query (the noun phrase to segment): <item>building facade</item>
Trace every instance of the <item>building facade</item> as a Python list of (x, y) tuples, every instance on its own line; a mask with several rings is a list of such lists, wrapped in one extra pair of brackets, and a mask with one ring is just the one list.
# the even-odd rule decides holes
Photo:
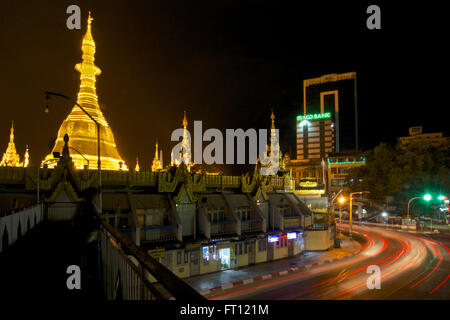
[(401, 137), (397, 138), (397, 148), (403, 149), (412, 144), (430, 144), (434, 146), (438, 146), (443, 144), (448, 143), (449, 139), (448, 137), (444, 137), (442, 132), (438, 133), (423, 133), (421, 126), (409, 127), (409, 136), (405, 137)]
[(330, 194), (334, 194), (345, 188), (346, 184), (350, 182), (348, 176), (349, 170), (356, 167), (364, 166), (366, 162), (365, 158), (361, 154), (357, 152), (341, 152), (339, 153), (335, 153), (329, 154), (327, 161), (327, 168), (328, 184), (329, 188), (328, 190)]

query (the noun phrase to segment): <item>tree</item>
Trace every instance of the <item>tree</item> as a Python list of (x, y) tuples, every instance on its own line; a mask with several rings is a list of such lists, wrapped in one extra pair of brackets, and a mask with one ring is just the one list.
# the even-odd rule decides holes
[[(450, 160), (448, 143), (436, 147), (429, 144), (412, 144), (404, 149), (395, 149), (384, 143), (382, 143), (374, 149), (365, 153), (366, 161), (366, 165), (361, 167), (354, 168), (349, 171), (349, 178), (351, 182), (348, 187), (353, 191), (367, 190), (371, 192), (370, 197), (374, 200), (385, 202), (390, 202), (395, 205), (401, 207), (403, 212), (406, 210), (407, 203), (410, 198), (416, 196), (421, 196), (426, 193), (436, 194), (448, 194), (449, 189), (450, 177), (449, 164)], [(418, 205), (425, 205), (419, 201)]]

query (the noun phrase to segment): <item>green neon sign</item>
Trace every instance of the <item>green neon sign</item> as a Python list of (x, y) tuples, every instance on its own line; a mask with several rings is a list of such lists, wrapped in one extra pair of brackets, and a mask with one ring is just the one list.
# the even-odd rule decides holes
[(331, 113), (329, 112), (326, 113), (312, 114), (301, 116), (297, 116), (297, 121), (310, 120), (316, 120), (327, 119), (331, 118)]

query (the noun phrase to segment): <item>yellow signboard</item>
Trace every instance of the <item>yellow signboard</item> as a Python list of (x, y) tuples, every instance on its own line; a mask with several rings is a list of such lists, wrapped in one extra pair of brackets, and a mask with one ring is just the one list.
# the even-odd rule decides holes
[(189, 243), (191, 244), (186, 244), (185, 249), (188, 250), (198, 248), (201, 246), (201, 243)]
[(301, 217), (297, 218), (284, 219), (284, 227), (291, 227), (300, 226), (301, 220), (300, 222), (300, 218)]
[(148, 250), (148, 254), (152, 257), (156, 259), (159, 258), (164, 258), (165, 256), (165, 248), (159, 248), (161, 249), (156, 249)]

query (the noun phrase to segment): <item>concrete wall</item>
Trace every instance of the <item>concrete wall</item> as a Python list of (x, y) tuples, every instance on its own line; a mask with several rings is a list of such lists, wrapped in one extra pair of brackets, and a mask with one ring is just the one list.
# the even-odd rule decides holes
[(274, 256), (274, 260), (280, 259), (288, 257), (288, 247), (281, 247), (277, 248), (275, 245)]
[(327, 250), (334, 245), (334, 242), (332, 238), (331, 239), (331, 234), (330, 230), (307, 230), (305, 236), (305, 251), (318, 251)]

